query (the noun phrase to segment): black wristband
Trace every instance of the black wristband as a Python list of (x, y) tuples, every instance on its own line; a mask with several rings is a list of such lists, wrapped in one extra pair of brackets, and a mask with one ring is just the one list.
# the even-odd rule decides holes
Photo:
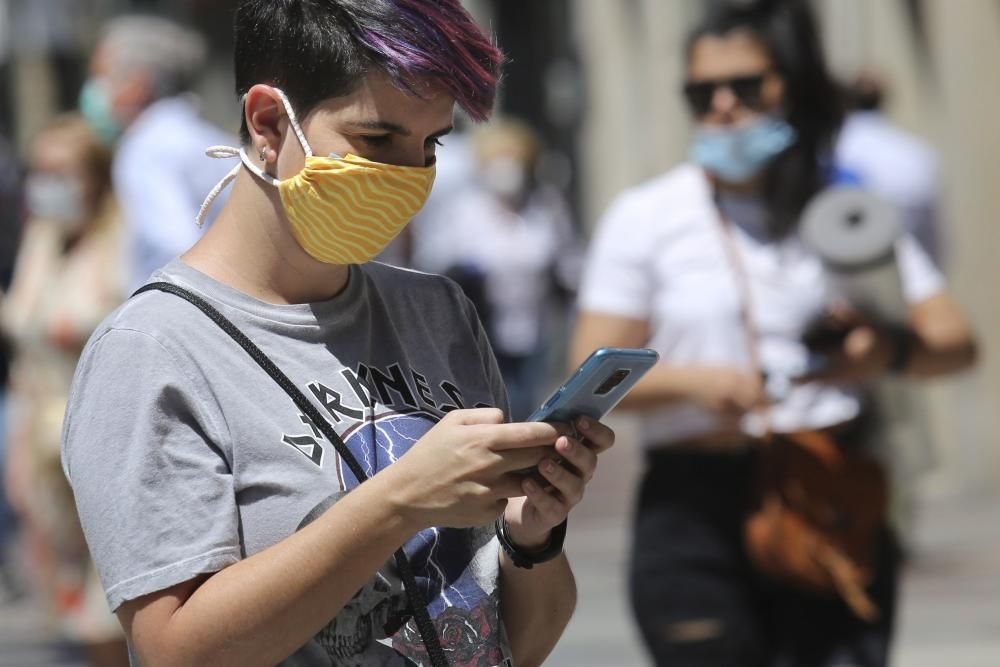
[(885, 329), (892, 342), (892, 350), (887, 368), (889, 372), (896, 374), (904, 373), (909, 366), (913, 355), (916, 341), (912, 332), (906, 326), (895, 326)]
[(539, 551), (526, 551), (519, 547), (512, 541), (507, 533), (507, 526), (504, 516), (499, 516), (495, 522), (496, 534), (501, 546), (516, 567), (526, 569), (532, 569), (534, 565), (540, 564), (556, 558), (562, 553), (567, 527), (567, 520), (556, 526), (551, 531), (549, 541), (545, 547)]

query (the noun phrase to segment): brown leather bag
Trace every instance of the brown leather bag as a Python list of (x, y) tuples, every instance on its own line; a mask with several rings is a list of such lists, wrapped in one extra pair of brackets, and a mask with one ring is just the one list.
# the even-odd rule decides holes
[(865, 590), (875, 573), (879, 534), (885, 521), (888, 499), (887, 479), (880, 464), (861, 448), (840, 445), (833, 435), (819, 430), (790, 434), (774, 435), (761, 445), (755, 483), (755, 501), (744, 527), (745, 545), (751, 560), (758, 569), (770, 576), (818, 593), (839, 594), (858, 617), (867, 621), (876, 621), (880, 612)]
[[(769, 409), (761, 410), (767, 435), (761, 439), (755, 483), (755, 498), (744, 527), (745, 547), (753, 564), (765, 574), (818, 593), (839, 594), (859, 618), (873, 622), (881, 613), (865, 590), (874, 577), (880, 532), (884, 523), (888, 504), (888, 482), (880, 464), (850, 438), (859, 430), (852, 428), (779, 434), (771, 432)], [(729, 221), (720, 215), (720, 234), (740, 295), (750, 368), (763, 375), (748, 274), (732, 234)], [(838, 443), (834, 430), (849, 435)]]

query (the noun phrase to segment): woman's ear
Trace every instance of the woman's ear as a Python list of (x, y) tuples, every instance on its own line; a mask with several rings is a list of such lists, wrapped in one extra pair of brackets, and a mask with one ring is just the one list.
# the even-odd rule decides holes
[(252, 87), (247, 93), (244, 104), (244, 112), (251, 143), (250, 150), (253, 156), (261, 155), (264, 162), (273, 162), (276, 158), (277, 150), (281, 143), (281, 121), (285, 113), (281, 99), (275, 89), (269, 86), (259, 84)]
[(780, 109), (785, 101), (785, 95), (786, 87), (784, 78), (771, 72), (765, 79), (763, 85), (762, 96), (765, 107), (769, 110)]

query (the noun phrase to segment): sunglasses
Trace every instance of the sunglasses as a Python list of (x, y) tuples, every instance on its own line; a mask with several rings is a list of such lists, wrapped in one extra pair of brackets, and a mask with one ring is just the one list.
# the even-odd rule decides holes
[(723, 87), (728, 88), (743, 106), (756, 111), (760, 110), (763, 84), (767, 75), (767, 72), (758, 74), (741, 76), (726, 79), (689, 81), (683, 85), (683, 93), (690, 107), (695, 115), (700, 116), (705, 115), (711, 111), (713, 99), (718, 88)]

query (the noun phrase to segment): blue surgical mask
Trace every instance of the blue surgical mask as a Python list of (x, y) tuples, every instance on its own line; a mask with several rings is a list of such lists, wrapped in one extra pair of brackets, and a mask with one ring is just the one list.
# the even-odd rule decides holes
[(106, 86), (98, 81), (91, 79), (85, 83), (80, 93), (79, 106), (80, 111), (100, 142), (106, 146), (111, 146), (121, 134), (123, 128), (112, 112), (110, 99)]
[(724, 128), (699, 127), (696, 131), (690, 155), (690, 159), (724, 182), (737, 183), (747, 182), (762, 171), (779, 155), (795, 143), (797, 134), (794, 128), (784, 120), (771, 116), (762, 116), (747, 124), (736, 127)]

